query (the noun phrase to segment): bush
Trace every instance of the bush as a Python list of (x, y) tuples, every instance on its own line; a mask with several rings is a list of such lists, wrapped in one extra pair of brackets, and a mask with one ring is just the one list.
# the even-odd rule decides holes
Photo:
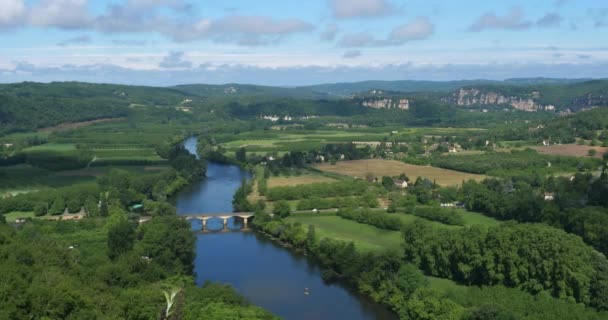
[(57, 198), (56, 198), (49, 210), (49, 213), (53, 215), (59, 215), (63, 214), (66, 206), (63, 197), (59, 197)]
[(42, 202), (37, 204), (36, 205), (34, 209), (34, 215), (38, 217), (41, 216), (43, 216), (47, 214), (47, 204)]
[(385, 213), (379, 212), (371, 212), (367, 210), (363, 209), (343, 209), (338, 211), (337, 215), (341, 217), (346, 219), (353, 220), (360, 223), (367, 224), (383, 229), (396, 231), (400, 230), (403, 224), (401, 219), (393, 215)]
[(448, 209), (436, 207), (416, 207), (414, 211), (415, 215), (428, 220), (435, 221), (450, 225), (464, 225), (464, 219), (462, 214), (453, 209)]

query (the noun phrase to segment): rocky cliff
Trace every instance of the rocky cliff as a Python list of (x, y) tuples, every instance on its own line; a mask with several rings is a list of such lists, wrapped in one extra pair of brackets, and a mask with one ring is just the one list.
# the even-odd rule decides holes
[(360, 104), (368, 108), (383, 109), (381, 108), (391, 109), (396, 108), (394, 109), (408, 110), (410, 106), (409, 100), (404, 98), (371, 98), (367, 99), (363, 99)]
[(555, 111), (555, 106), (549, 104), (547, 105), (542, 105), (534, 100), (540, 96), (539, 92), (531, 92), (527, 97), (515, 96), (509, 96), (499, 93), (491, 91), (484, 91), (474, 88), (461, 88), (450, 96), (444, 100), (447, 102), (462, 106), (471, 106), (478, 105), (482, 106), (493, 105), (508, 105), (516, 109), (530, 112), (543, 111)]

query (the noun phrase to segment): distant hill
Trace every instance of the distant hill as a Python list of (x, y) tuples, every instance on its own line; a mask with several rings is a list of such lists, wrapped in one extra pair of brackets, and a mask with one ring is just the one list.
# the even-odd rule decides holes
[(181, 85), (170, 87), (181, 92), (188, 94), (199, 96), (205, 98), (219, 98), (252, 97), (271, 97), (294, 98), (316, 99), (329, 98), (328, 94), (314, 91), (313, 89), (308, 87), (294, 88), (268, 86), (241, 84), (227, 84), (219, 85), (197, 84), (190, 84), (186, 85)]
[(26, 82), (14, 84), (0, 84), (0, 134), (14, 131), (33, 130), (45, 127), (53, 126), (63, 123), (86, 121), (104, 118), (123, 117), (129, 114), (130, 106), (136, 105), (159, 106), (176, 106), (188, 97), (185, 93), (169, 88), (161, 88), (104, 84), (97, 84), (74, 82), (63, 82), (43, 83)]

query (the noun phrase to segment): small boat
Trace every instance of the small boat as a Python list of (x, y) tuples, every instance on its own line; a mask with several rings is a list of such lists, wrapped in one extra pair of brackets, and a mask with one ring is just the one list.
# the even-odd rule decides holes
[(308, 288), (305, 288), (304, 293), (305, 295), (309, 295), (310, 293)]

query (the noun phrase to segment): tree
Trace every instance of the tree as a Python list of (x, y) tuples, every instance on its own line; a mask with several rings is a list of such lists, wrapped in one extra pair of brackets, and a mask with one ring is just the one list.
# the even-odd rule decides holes
[(108, 248), (108, 257), (113, 260), (132, 249), (135, 238), (135, 233), (134, 229), (130, 223), (125, 220), (123, 220), (109, 227), (108, 234), (107, 244)]
[(93, 217), (97, 216), (99, 213), (98, 202), (93, 195), (89, 195), (85, 201), (84, 207), (86, 212), (88, 216)]
[(49, 210), (49, 213), (53, 215), (59, 215), (63, 214), (66, 206), (65, 207), (65, 202), (63, 198), (64, 197), (57, 197), (53, 203)]
[(100, 200), (99, 213), (99, 215), (103, 217), (107, 217), (109, 215), (107, 199), (106, 200), (105, 194), (102, 194), (102, 196)]
[(47, 214), (47, 203), (41, 202), (39, 204), (38, 202), (34, 208), (34, 215), (38, 217), (41, 216), (43, 216)]
[(388, 189), (392, 189), (396, 186), (394, 186), (394, 182), (392, 178), (388, 176), (383, 176), (382, 179), (382, 184), (384, 188)]
[(278, 216), (282, 218), (284, 218), (290, 215), (291, 209), (291, 208), (288, 202), (284, 200), (280, 200), (275, 203), (273, 209), (273, 213)]
[(588, 156), (593, 157), (597, 154), (597, 150), (595, 149), (589, 149), (588, 152)]
[(67, 202), (67, 208), (69, 213), (76, 213), (80, 211), (81, 209), (81, 204), (78, 198), (74, 197), (71, 197)]
[(461, 319), (464, 312), (464, 308), (443, 296), (439, 291), (432, 289), (420, 288), (413, 294), (411, 299), (407, 301), (405, 310), (407, 319), (428, 320), (452, 320)]
[(315, 226), (311, 224), (308, 227), (306, 242), (308, 248), (309, 248), (310, 251), (316, 243), (316, 235)]
[(235, 157), (237, 161), (244, 163), (247, 161), (246, 152), (246, 151), (245, 147), (242, 147), (238, 149), (235, 154)]
[(148, 256), (166, 269), (175, 272), (183, 274), (192, 274), (194, 259), (194, 247), (195, 237), (191, 230), (191, 226), (189, 222), (183, 220), (174, 215), (168, 216), (155, 217), (144, 224), (140, 226), (139, 243), (140, 248), (144, 255)]

